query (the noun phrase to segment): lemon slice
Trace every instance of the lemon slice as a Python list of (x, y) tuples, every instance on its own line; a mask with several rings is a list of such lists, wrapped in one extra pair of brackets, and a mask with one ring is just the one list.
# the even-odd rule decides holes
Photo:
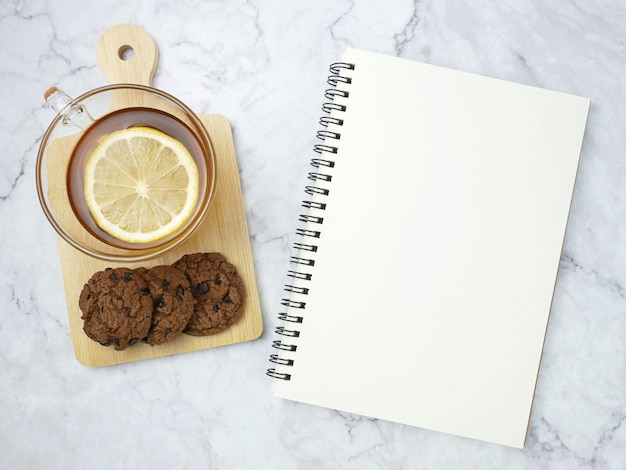
[(147, 243), (159, 240), (172, 234), (188, 220), (196, 206), (198, 195), (198, 169), (188, 150), (178, 141), (156, 129), (145, 127), (133, 127), (112, 133), (102, 138), (97, 147), (86, 162), (85, 172), (84, 193), (87, 205), (95, 221), (100, 228), (117, 239), (132, 243)]

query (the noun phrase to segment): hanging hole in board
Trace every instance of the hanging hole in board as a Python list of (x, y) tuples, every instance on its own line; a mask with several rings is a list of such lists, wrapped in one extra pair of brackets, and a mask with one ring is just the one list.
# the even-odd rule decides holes
[(128, 61), (132, 58), (134, 54), (134, 50), (131, 46), (127, 45), (124, 45), (119, 48), (118, 53), (119, 58), (124, 61)]

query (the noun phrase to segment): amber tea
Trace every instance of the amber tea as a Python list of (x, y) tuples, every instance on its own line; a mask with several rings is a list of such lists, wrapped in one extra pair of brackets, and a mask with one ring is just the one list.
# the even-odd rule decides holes
[[(144, 249), (167, 242), (168, 238), (162, 239), (150, 244), (144, 244), (138, 245), (117, 239), (100, 228), (92, 217), (84, 197), (84, 180), (85, 166), (89, 157), (96, 148), (101, 138), (115, 131), (126, 129), (139, 126), (153, 128), (166, 134), (183, 144), (192, 156), (198, 168), (199, 178), (199, 195), (204, 194), (208, 181), (211, 175), (207, 175), (207, 171), (213, 171), (213, 168), (206, 168), (205, 158), (200, 143), (191, 129), (184, 123), (178, 119), (164, 112), (150, 108), (128, 108), (113, 112), (100, 118), (87, 129), (76, 145), (70, 159), (67, 175), (68, 196), (74, 213), (83, 226), (93, 235), (104, 242), (115, 247), (127, 249)], [(186, 224), (193, 220), (198, 210), (197, 206)], [(177, 234), (173, 234), (169, 239), (174, 238)]]

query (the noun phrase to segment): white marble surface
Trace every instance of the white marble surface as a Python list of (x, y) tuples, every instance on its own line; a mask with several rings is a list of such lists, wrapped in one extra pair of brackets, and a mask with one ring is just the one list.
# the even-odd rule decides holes
[[(581, 0), (472, 2), (403, 0), (395, 2), (316, 1), (282, 2), (268, 0), (123, 2), (118, 0), (16, 1), (0, 1), (0, 304), (0, 454), (3, 468), (261, 468), (310, 469), (329, 468), (626, 469), (626, 108), (626, 5), (620, 0), (586, 2)], [(517, 450), (272, 398), (265, 372), (299, 203), (316, 130), (328, 64), (339, 59), (347, 45), (591, 97), (592, 105), (526, 447)], [(266, 333), (255, 342), (100, 369), (87, 369), (75, 360), (70, 339), (56, 237), (40, 209), (35, 190), (34, 169), (39, 139), (53, 116), (43, 103), (42, 92), (55, 84), (74, 96), (105, 83), (95, 58), (95, 44), (106, 29), (124, 21), (139, 24), (154, 36), (161, 55), (153, 85), (177, 96), (199, 113), (221, 113), (233, 124)]]

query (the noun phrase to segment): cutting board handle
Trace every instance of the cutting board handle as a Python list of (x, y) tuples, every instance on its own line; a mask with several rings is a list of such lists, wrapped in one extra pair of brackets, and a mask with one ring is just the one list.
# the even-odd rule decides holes
[(102, 71), (111, 84), (128, 83), (150, 86), (158, 63), (158, 50), (155, 42), (149, 33), (139, 26), (128, 24), (121, 24), (113, 27), (104, 32), (97, 45), (97, 59)]

